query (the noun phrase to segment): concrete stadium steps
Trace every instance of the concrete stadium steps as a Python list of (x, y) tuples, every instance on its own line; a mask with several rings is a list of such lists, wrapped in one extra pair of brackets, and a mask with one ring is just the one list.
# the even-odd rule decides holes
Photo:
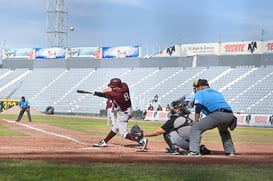
[(0, 82), (2, 89), (0, 92), (1, 98), (5, 98), (20, 84), (19, 88), (12, 95), (11, 99), (18, 99), (23, 95), (27, 97), (30, 101), (32, 106), (39, 111), (45, 111), (47, 106), (54, 106), (55, 112), (70, 113), (99, 113), (99, 111), (105, 109), (105, 105), (106, 99), (97, 97), (89, 94), (79, 94), (75, 91), (79, 89), (94, 91), (99, 91), (107, 87), (110, 79), (114, 77), (119, 77), (123, 81), (128, 83), (130, 90), (134, 110), (144, 110), (157, 93), (159, 97), (158, 102), (163, 108), (168, 104), (184, 95), (192, 92), (192, 84), (194, 80), (201, 78), (205, 78), (209, 80), (211, 87), (222, 91), (226, 99), (230, 104), (235, 112), (272, 114), (273, 88), (272, 90), (273, 74), (273, 66), (260, 67), (248, 66), (231, 67), (227, 66), (213, 66), (209, 67), (184, 68), (178, 67), (150, 68), (88, 68), (71, 69), (55, 68), (38, 68), (33, 70), (23, 69), (17, 69), (13, 70), (5, 69), (1, 69)]

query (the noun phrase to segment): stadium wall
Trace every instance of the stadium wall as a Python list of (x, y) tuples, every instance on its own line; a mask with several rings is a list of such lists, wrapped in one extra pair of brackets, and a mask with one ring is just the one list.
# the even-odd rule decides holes
[(118, 58), (104, 59), (82, 58), (56, 59), (7, 59), (3, 60), (2, 67), (11, 69), (22, 68), (27, 68), (31, 69), (38, 68), (68, 68), (66, 69), (75, 68), (123, 68), (146, 67), (196, 67), (225, 66), (237, 67), (235, 66), (247, 66), (249, 65), (258, 67), (263, 66), (269, 65), (273, 65), (273, 54), (253, 54), (251, 55), (230, 55), (218, 56), (214, 55), (200, 56), (178, 57), (173, 57), (165, 58), (161, 57), (144, 59), (146, 58)]

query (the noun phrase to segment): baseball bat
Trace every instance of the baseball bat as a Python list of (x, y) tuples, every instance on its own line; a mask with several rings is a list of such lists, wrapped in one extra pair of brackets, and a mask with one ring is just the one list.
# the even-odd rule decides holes
[(77, 93), (88, 94), (93, 94), (93, 92), (82, 90), (77, 90)]

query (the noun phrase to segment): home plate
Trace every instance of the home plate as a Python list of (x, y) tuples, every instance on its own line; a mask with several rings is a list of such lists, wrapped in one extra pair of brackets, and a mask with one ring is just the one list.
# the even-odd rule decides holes
[(80, 148), (83, 150), (96, 150), (101, 148), (98, 147), (88, 147), (84, 148)]

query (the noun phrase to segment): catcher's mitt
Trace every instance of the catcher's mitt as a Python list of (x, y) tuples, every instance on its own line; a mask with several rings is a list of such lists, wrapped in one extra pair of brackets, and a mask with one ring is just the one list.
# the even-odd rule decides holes
[(131, 134), (131, 136), (133, 140), (138, 142), (144, 137), (143, 134), (143, 130), (136, 124), (134, 125), (133, 125), (130, 132)]

